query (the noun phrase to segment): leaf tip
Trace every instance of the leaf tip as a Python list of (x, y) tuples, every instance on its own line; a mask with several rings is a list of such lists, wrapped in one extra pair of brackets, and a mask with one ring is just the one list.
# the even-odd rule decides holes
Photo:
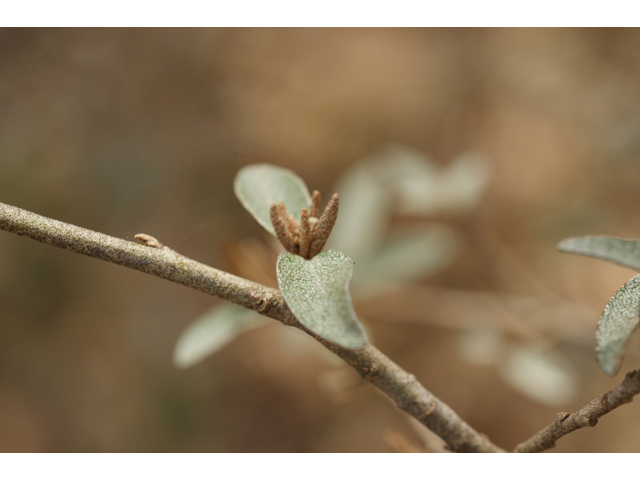
[(565, 253), (569, 253), (572, 251), (569, 249), (571, 244), (572, 244), (575, 237), (570, 237), (564, 239), (557, 243), (556, 248), (559, 251)]
[(172, 362), (175, 368), (182, 370), (186, 369), (196, 364), (200, 360), (194, 360), (194, 358), (185, 351), (180, 342), (178, 342), (175, 347), (173, 353), (172, 358)]

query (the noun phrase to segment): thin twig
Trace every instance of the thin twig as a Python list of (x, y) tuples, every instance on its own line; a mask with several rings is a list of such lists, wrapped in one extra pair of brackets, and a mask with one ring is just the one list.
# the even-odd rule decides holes
[(554, 421), (547, 427), (516, 447), (515, 451), (519, 453), (535, 453), (544, 451), (554, 447), (558, 439), (578, 429), (585, 427), (592, 427), (596, 425), (599, 418), (624, 404), (631, 402), (634, 396), (640, 393), (640, 370), (629, 372), (623, 381), (617, 386), (608, 392), (596, 398), (575, 413), (559, 413)]
[(31, 238), (40, 242), (124, 266), (187, 286), (232, 302), (305, 331), (356, 369), (361, 376), (390, 397), (400, 409), (411, 415), (443, 439), (454, 452), (499, 452), (503, 451), (466, 423), (449, 407), (423, 387), (412, 374), (405, 371), (369, 343), (359, 350), (347, 350), (326, 341), (304, 328), (291, 313), (279, 291), (221, 271), (189, 259), (168, 248), (152, 248), (68, 224), (0, 203), (0, 229)]

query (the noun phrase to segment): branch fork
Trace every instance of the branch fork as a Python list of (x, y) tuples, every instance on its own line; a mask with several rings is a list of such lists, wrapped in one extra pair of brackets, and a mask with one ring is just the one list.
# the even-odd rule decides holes
[(333, 194), (321, 216), (320, 213), (320, 192), (316, 190), (312, 195), (311, 205), (307, 208), (302, 208), (300, 223), (287, 211), (283, 202), (271, 204), (270, 211), (271, 220), (278, 239), (286, 251), (299, 255), (306, 259), (310, 259), (321, 252), (331, 232), (337, 217), (339, 205), (339, 197), (337, 193)]

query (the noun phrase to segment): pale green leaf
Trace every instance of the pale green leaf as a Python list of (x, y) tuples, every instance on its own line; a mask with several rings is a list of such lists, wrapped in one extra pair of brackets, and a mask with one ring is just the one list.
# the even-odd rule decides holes
[(267, 164), (254, 164), (243, 167), (236, 176), (234, 182), (234, 192), (241, 203), (262, 226), (272, 234), (276, 235), (270, 217), (270, 208), (273, 203), (283, 202), (287, 210), (291, 214), (299, 221), (302, 208), (308, 208), (311, 202), (311, 198), (305, 182), (291, 170)]
[(397, 209), (401, 215), (430, 215), (442, 212), (465, 212), (475, 207), (486, 190), (491, 176), (487, 163), (478, 155), (471, 153), (460, 155), (444, 166), (440, 166), (432, 160), (418, 152), (402, 147), (391, 145), (385, 151), (385, 160), (377, 165), (378, 175), (392, 185), (397, 198)]
[(578, 375), (570, 361), (558, 350), (532, 343), (509, 347), (499, 365), (498, 373), (508, 385), (528, 397), (543, 404), (558, 407), (565, 405), (575, 399), (579, 390)]
[(400, 146), (391, 144), (379, 149), (348, 169), (335, 188), (341, 199), (340, 213), (327, 245), (331, 248), (347, 252), (359, 264), (380, 249), (393, 210), (405, 215), (421, 215), (445, 212), (465, 212), (476, 205), (485, 191), (490, 179), (490, 171), (486, 162), (475, 154), (469, 153), (458, 157), (443, 167), (419, 152)]
[(364, 261), (359, 263), (358, 280), (383, 280), (387, 282), (405, 282), (414, 281), (433, 274), (450, 265), (458, 253), (458, 238), (451, 229), (440, 226), (425, 226), (425, 227), (406, 229), (402, 231), (397, 231), (383, 247)]
[(613, 376), (619, 371), (622, 358), (627, 344), (633, 332), (639, 326), (640, 304), (640, 275), (636, 275), (620, 288), (610, 300), (604, 310), (599, 322), (596, 337), (596, 356), (601, 367), (607, 375)]
[(640, 241), (606, 236), (585, 236), (568, 238), (560, 242), (557, 247), (561, 252), (575, 253), (610, 261), (614, 263), (640, 271)]
[(311, 261), (287, 252), (281, 252), (277, 262), (277, 274), (279, 286), (287, 304), (297, 319), (307, 328), (324, 339), (348, 349), (358, 349), (364, 346), (366, 339), (363, 329), (357, 319), (351, 303), (348, 287), (353, 271), (353, 261), (339, 251), (329, 250), (316, 255)]
[(371, 161), (367, 161), (358, 163), (346, 172), (334, 189), (340, 196), (340, 209), (338, 217), (327, 244), (328, 248), (349, 252), (353, 259), (359, 263), (379, 247), (386, 229), (390, 213), (391, 201), (388, 189), (383, 188), (371, 166)]
[(233, 304), (224, 304), (213, 308), (190, 324), (181, 334), (174, 349), (173, 358), (174, 365), (180, 368), (185, 368), (195, 365), (208, 356), (214, 354), (243, 333), (255, 327), (262, 325), (268, 321), (252, 311)]

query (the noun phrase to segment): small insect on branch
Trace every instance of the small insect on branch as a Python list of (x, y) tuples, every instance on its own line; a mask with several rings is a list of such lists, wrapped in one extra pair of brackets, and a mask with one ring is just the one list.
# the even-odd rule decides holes
[(301, 209), (301, 219), (299, 223), (292, 215), (288, 213), (283, 203), (271, 204), (270, 215), (278, 240), (287, 251), (301, 256), (306, 259), (311, 259), (322, 250), (331, 232), (337, 217), (339, 205), (339, 195), (334, 193), (324, 211), (320, 216), (320, 194), (317, 190), (312, 193), (312, 201), (310, 207)]

